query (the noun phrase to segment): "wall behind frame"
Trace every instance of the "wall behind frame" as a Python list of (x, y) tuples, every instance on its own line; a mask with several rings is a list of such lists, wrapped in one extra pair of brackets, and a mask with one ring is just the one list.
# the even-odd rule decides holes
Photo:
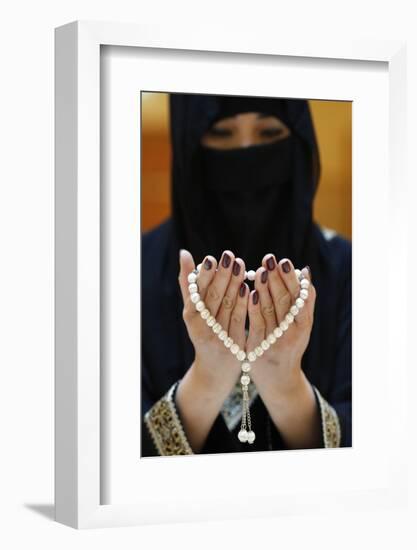
[[(317, 222), (336, 231), (351, 240), (352, 218), (351, 207), (352, 189), (352, 175), (351, 166), (352, 154), (351, 139), (352, 117), (352, 102), (309, 100), (319, 145), (321, 161), (321, 176), (314, 206), (314, 217)], [(141, 176), (142, 222), (142, 231), (153, 228), (170, 215), (170, 164), (171, 154), (169, 132), (169, 120), (168, 93), (149, 93), (142, 93), (142, 172)]]

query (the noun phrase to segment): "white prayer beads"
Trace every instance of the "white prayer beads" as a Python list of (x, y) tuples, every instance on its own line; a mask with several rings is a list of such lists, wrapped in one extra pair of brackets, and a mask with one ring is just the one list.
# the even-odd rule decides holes
[(272, 345), (273, 344), (276, 342), (276, 338), (273, 333), (270, 333), (267, 337), (267, 339), (268, 343)]
[(200, 301), (200, 294), (197, 292), (193, 293), (192, 293), (190, 297), (191, 301), (195, 304)]
[(276, 327), (273, 332), (274, 335), (277, 339), (281, 337), (283, 333), (282, 329), (280, 327)]
[[(294, 321), (296, 317), (304, 306), (305, 300), (308, 300), (310, 282), (302, 273), (300, 269), (295, 269), (295, 273), (300, 284), (300, 288), (298, 296), (294, 303), (277, 327), (257, 346), (253, 350), (246, 352), (239, 347), (211, 313), (200, 296), (198, 284), (198, 277), (201, 270), (202, 264), (199, 264), (195, 270), (188, 275), (187, 279), (189, 284), (188, 289), (190, 294), (190, 298), (200, 316), (224, 344), (241, 364), (242, 375), (240, 379), (242, 390), (242, 413), (241, 428), (238, 434), (239, 442), (253, 444), (255, 440), (255, 434), (251, 428), (251, 421), (249, 409), (249, 397), (248, 390), (251, 380), (248, 373), (251, 371), (251, 363), (255, 362), (257, 358), (262, 356), (273, 345), (280, 339)], [(254, 281), (257, 273), (253, 270), (250, 270), (245, 273), (244, 279)]]
[(245, 279), (252, 281), (254, 281), (256, 276), (256, 272), (252, 270), (245, 272)]
[(296, 299), (295, 304), (299, 310), (300, 309), (304, 306), (304, 300), (300, 297)]
[(310, 283), (308, 279), (302, 279), (300, 283), (301, 288), (304, 289), (308, 289), (310, 285)]

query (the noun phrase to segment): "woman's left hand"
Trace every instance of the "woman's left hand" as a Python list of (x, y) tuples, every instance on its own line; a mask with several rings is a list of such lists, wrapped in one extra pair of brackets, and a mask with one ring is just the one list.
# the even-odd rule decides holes
[[(314, 309), (316, 292), (311, 280), (310, 270), (306, 266), (301, 272), (310, 282), (307, 299), (284, 335), (258, 358), (253, 365), (250, 375), (261, 394), (274, 398), (287, 397), (291, 395), (296, 395), (302, 384), (307, 383), (301, 368), (301, 360), (308, 344), (313, 323)], [(271, 253), (263, 257), (262, 266), (256, 271), (255, 288), (249, 296), (248, 310), (250, 325), (246, 348), (249, 352), (259, 345), (283, 320), (299, 294), (300, 284), (293, 265), (289, 259), (284, 258), (277, 263), (275, 258)]]

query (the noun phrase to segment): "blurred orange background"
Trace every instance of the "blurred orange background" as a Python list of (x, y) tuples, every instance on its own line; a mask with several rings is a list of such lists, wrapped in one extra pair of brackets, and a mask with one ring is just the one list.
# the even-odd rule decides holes
[[(350, 239), (352, 226), (351, 213), (352, 189), (351, 180), (351, 102), (311, 100), (309, 102), (318, 140), (321, 164), (321, 176), (314, 206), (314, 218), (321, 225), (334, 230)], [(169, 130), (169, 94), (156, 92), (141, 92), (142, 142), (141, 171), (142, 231), (151, 229), (170, 216), (170, 168), (171, 152)]]

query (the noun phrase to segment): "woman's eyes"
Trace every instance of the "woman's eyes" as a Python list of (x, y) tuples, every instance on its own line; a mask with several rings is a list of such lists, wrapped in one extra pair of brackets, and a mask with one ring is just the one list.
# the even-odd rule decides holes
[(263, 135), (267, 137), (272, 137), (279, 136), (283, 134), (283, 130), (280, 128), (268, 128), (270, 129), (265, 129), (260, 133)]
[[(209, 134), (215, 137), (228, 137), (233, 135), (233, 131), (229, 129), (212, 127), (209, 131)], [(260, 131), (260, 135), (266, 137), (274, 137), (279, 136), (283, 134), (283, 129), (274, 127), (272, 128), (267, 128)]]
[(209, 133), (214, 136), (219, 137), (227, 136), (232, 135), (232, 132), (230, 130), (226, 129), (213, 127), (214, 128), (210, 128)]

